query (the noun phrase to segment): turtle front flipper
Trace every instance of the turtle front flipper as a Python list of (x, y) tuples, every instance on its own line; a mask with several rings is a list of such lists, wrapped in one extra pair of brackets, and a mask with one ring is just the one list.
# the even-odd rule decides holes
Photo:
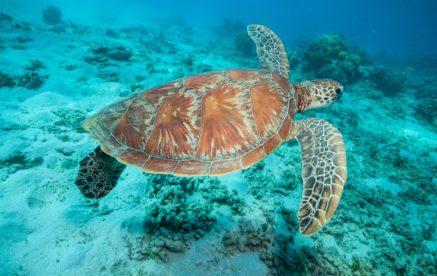
[(99, 145), (96, 149), (80, 162), (80, 168), (75, 182), (82, 194), (88, 198), (98, 199), (107, 195), (115, 187), (120, 176), (126, 165), (120, 163), (114, 158), (103, 152)]
[(266, 27), (262, 25), (252, 24), (247, 27), (247, 32), (256, 45), (257, 52), (259, 59), (259, 61), (263, 68), (279, 74), (288, 79), (290, 70), (289, 64), (286, 52), (284, 46), (282, 42), (273, 31)]
[(298, 129), (296, 138), (298, 139), (301, 148), (302, 158), (302, 176), (304, 187), (298, 215), (300, 232), (304, 235), (312, 235), (330, 220), (337, 207), (342, 194), (344, 185), (347, 177), (346, 158), (343, 139), (341, 133), (331, 124), (324, 120), (312, 118), (296, 122)]

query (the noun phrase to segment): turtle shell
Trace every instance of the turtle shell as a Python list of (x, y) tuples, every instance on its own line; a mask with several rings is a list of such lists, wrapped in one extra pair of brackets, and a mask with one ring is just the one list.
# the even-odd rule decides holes
[(275, 73), (251, 70), (230, 70), (212, 72), (174, 81), (159, 87), (137, 94), (105, 108), (93, 118), (88, 119), (84, 127), (101, 145), (102, 150), (125, 164), (137, 167), (147, 172), (194, 176), (195, 175), (221, 175), (246, 168), (261, 160), (288, 139), (294, 124), (293, 119), (296, 106), (293, 88), (285, 78)]

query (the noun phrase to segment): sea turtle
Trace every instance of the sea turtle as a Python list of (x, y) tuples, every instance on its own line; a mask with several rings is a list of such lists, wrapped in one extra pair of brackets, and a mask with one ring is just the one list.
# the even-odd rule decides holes
[(312, 235), (330, 220), (338, 205), (347, 176), (344, 143), (341, 133), (328, 121), (313, 118), (295, 121), (294, 117), (296, 113), (329, 104), (341, 96), (343, 88), (338, 82), (330, 80), (314, 80), (291, 85), (289, 81), (289, 64), (282, 42), (270, 29), (261, 25), (248, 25), (247, 32), (255, 43), (263, 70), (233, 70), (215, 71), (174, 81), (129, 97), (105, 108), (84, 122), (84, 128), (101, 145), (81, 161), (76, 184), (86, 198), (103, 198), (114, 188), (126, 164), (150, 173), (167, 174), (186, 176), (221, 175), (245, 169), (265, 158), (283, 143), (293, 138), (299, 141), (302, 154), (302, 176), (304, 187), (298, 215), (300, 230), (303, 235)]

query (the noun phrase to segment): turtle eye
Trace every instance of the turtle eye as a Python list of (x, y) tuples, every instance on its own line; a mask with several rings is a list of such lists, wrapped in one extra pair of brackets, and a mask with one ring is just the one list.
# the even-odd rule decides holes
[(339, 88), (338, 88), (334, 91), (338, 94), (341, 94), (342, 92), (343, 91)]

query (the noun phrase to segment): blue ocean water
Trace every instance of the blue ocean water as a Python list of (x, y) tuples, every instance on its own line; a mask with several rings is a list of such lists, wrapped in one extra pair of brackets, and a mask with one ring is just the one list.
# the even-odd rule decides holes
[[(332, 275), (437, 275), (437, 62), (437, 1), (345, 1), (228, 1), (54, 1), (1, 0), (0, 8), (0, 275)], [(344, 86), (342, 96), (329, 106), (298, 112), (293, 119), (295, 130), (267, 157), (249, 168), (221, 176), (184, 177), (146, 173), (130, 165), (124, 170), (111, 193), (99, 200), (85, 198), (74, 183), (83, 161), (99, 144), (82, 127), (84, 121), (111, 104), (142, 92), (145, 98), (153, 87), (211, 71), (243, 68), (261, 69), (256, 49), (246, 30), (248, 24), (261, 24), (271, 29), (283, 41), (290, 68), (289, 80), (297, 96), (308, 79), (334, 79)], [(330, 221), (312, 236), (301, 235), (299, 225), (300, 202), (304, 192), (302, 173), (314, 173), (322, 178), (318, 165), (310, 172), (302, 164), (301, 148), (293, 134), (300, 134), (299, 123), (308, 118), (326, 119), (341, 132), (344, 141), (348, 175), (338, 207)], [(275, 99), (266, 96), (260, 107), (262, 120), (267, 121)], [(138, 112), (128, 124), (153, 124), (143, 112)], [(219, 124), (226, 135), (235, 125), (231, 116)], [(124, 128), (125, 137), (125, 142), (135, 136)], [(253, 104), (248, 97), (238, 109)], [(246, 74), (233, 79), (244, 83)], [(117, 111), (114, 116), (117, 121), (124, 113)], [(118, 176), (113, 168), (103, 171)], [(175, 140), (176, 149), (185, 142)], [(201, 165), (196, 164), (193, 171), (201, 171)], [(245, 134), (250, 148), (255, 146)], [(213, 144), (215, 137), (205, 137)], [(316, 196), (318, 206), (324, 205)]]

